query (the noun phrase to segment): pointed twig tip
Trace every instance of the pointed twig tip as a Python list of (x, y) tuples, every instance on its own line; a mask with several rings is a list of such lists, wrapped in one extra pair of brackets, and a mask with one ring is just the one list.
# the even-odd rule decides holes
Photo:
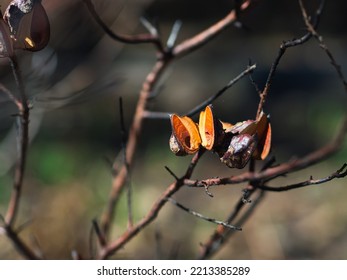
[(164, 167), (170, 174), (171, 175), (175, 178), (176, 181), (179, 181), (179, 179), (177, 175), (167, 166), (164, 166)]
[(172, 49), (174, 46), (176, 42), (180, 29), (182, 25), (182, 21), (180, 20), (176, 20), (173, 25), (171, 32), (167, 41), (167, 47), (168, 49)]

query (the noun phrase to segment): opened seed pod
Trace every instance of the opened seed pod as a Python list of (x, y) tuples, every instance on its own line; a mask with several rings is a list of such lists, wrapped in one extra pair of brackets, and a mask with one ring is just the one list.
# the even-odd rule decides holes
[(254, 153), (254, 158), (257, 159), (264, 160), (268, 155), (270, 151), (271, 147), (271, 138), (272, 134), (271, 125), (269, 119), (270, 118), (263, 113), (265, 112), (261, 112), (261, 113), (258, 120), (257, 121), (257, 130), (256, 130), (258, 138), (258, 144), (256, 149)]
[(207, 149), (207, 150), (211, 150), (216, 146), (218, 146), (220, 142), (221, 143), (224, 133), (224, 131), (222, 125), (220, 121), (214, 117), (211, 106), (207, 106), (204, 111), (200, 111), (199, 124), (199, 131), (201, 139), (201, 145)]
[(242, 169), (246, 165), (253, 154), (255, 150), (257, 143), (256, 135), (240, 134), (241, 135), (236, 135), (232, 137), (230, 144), (227, 150), (224, 154), (220, 159), (224, 164), (231, 168), (237, 168)]
[(186, 116), (181, 117), (175, 114), (170, 116), (172, 130), (172, 134), (169, 143), (171, 151), (175, 153), (176, 155), (181, 156), (189, 154), (194, 154), (200, 148), (201, 140), (197, 125), (192, 119)]

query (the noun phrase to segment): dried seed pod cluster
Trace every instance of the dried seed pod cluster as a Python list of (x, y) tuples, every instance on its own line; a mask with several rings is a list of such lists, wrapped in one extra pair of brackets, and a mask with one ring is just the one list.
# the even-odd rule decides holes
[(0, 19), (0, 55), (4, 57), (13, 55), (13, 49), (19, 49), (31, 51), (38, 51), (47, 46), (50, 36), (50, 24), (45, 10), (41, 3), (41, 0), (12, 0), (4, 12), (3, 19)]
[(198, 125), (190, 118), (186, 116), (179, 116), (175, 114), (170, 116), (172, 131), (169, 143), (172, 151), (178, 156), (182, 156), (196, 153), (201, 147), (217, 153), (221, 161), (231, 168), (243, 168), (247, 163), (251, 157), (257, 159), (264, 160), (270, 152), (271, 144), (271, 126), (268, 117), (262, 112), (257, 120), (249, 120), (237, 123), (233, 125), (229, 123), (223, 122), (214, 117), (211, 106), (207, 106), (200, 114)]

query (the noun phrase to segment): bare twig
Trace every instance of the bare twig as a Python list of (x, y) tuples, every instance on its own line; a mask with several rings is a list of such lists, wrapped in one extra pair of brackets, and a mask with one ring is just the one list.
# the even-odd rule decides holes
[[(247, 75), (248, 75), (253, 72), (254, 69), (256, 69), (256, 65), (254, 63), (253, 65), (249, 65), (246, 69), (233, 79), (226, 85), (216, 93), (191, 110), (185, 114), (183, 115), (192, 116), (199, 112), (218, 98), (224, 93), (241, 79)], [(169, 119), (171, 113), (165, 112), (161, 112), (145, 111), (144, 113), (144, 117), (152, 119)]]
[[(262, 111), (274, 76), (281, 59), (284, 54), (288, 48), (297, 47), (295, 46), (301, 45), (308, 41), (312, 36), (311, 32), (308, 32), (300, 38), (283, 42), (280, 46), (278, 54), (270, 69), (268, 77), (263, 90), (260, 95), (260, 101), (259, 103), (257, 112), (256, 117), (257, 119), (259, 117)], [(315, 27), (318, 25), (319, 21), (324, 5), (324, 0), (322, 0), (320, 5), (316, 11), (316, 13), (314, 25)]]
[[(249, 187), (243, 190), (243, 194), (234, 207), (227, 218), (225, 222), (236, 224), (241, 226), (255, 209), (264, 196), (264, 192), (262, 192), (254, 199), (256, 200), (252, 202), (250, 198), (257, 189), (259, 185), (260, 181), (251, 181)], [(218, 226), (208, 240), (204, 244), (200, 253), (199, 258), (202, 259), (208, 258), (219, 250), (226, 239), (228, 237), (233, 233), (229, 230), (227, 228)], [(265, 170), (271, 166), (274, 162), (274, 158), (272, 157), (262, 165), (261, 171)], [(253, 203), (250, 207), (240, 219), (236, 222), (234, 222), (242, 210), (249, 203)], [(255, 160), (251, 160), (249, 167), (249, 172), (255, 172)]]
[(18, 234), (28, 227), (31, 223), (32, 225), (33, 220), (31, 219), (27, 221), (18, 226), (16, 229), (17, 234)]
[[(83, 0), (87, 7), (90, 13), (106, 34), (108, 35), (113, 39), (120, 42), (128, 44), (132, 44), (151, 43), (155, 45), (157, 49), (161, 52), (163, 52), (163, 47), (157, 35), (159, 33), (157, 32), (152, 32), (148, 34), (127, 35), (119, 34), (116, 33), (109, 29), (109, 27), (105, 24), (96, 11), (94, 6), (91, 0)], [(151, 26), (151, 30), (155, 27)]]
[(105, 237), (102, 232), (96, 219), (93, 219), (92, 224), (96, 234), (98, 238), (99, 243), (101, 246), (105, 246), (106, 245), (106, 241)]
[(15, 169), (14, 182), (13, 188), (9, 204), (8, 209), (5, 216), (5, 221), (8, 226), (12, 226), (16, 218), (17, 213), (20, 199), (23, 182), (26, 161), (27, 149), (29, 138), (28, 134), (29, 132), (29, 108), (27, 102), (27, 98), (25, 92), (23, 81), (21, 77), (20, 69), (15, 56), (9, 58), (12, 70), (19, 93), (20, 99), (16, 104), (17, 105), (19, 118), (18, 135), (17, 139), (18, 143), (18, 155)]
[(99, 259), (105, 259), (114, 253), (121, 248), (125, 244), (138, 234), (141, 230), (149, 224), (156, 218), (160, 211), (167, 201), (167, 198), (171, 197), (175, 193), (184, 185), (184, 180), (191, 177), (197, 163), (200, 158), (204, 152), (204, 149), (195, 154), (191, 161), (190, 165), (188, 167), (184, 176), (170, 185), (168, 187), (160, 196), (153, 205), (145, 217), (138, 222), (131, 228), (126, 231), (120, 236), (115, 240), (111, 242), (106, 246), (102, 248), (99, 253)]
[[(149, 96), (160, 77), (165, 68), (167, 67), (169, 62), (163, 59), (159, 59), (154, 66), (151, 72), (147, 76), (145, 81), (143, 84), (138, 101), (133, 121), (129, 132), (128, 139), (125, 151), (126, 153), (126, 163), (131, 167), (137, 144), (138, 138), (140, 134), (142, 126), (144, 111), (146, 107)], [(128, 168), (123, 164), (118, 173), (116, 177), (114, 177), (107, 207), (101, 218), (101, 228), (107, 238), (110, 226), (113, 219), (115, 212), (115, 207), (128, 175)]]
[[(347, 93), (347, 82), (339, 64), (338, 64), (333, 55), (325, 43), (322, 36), (320, 36), (318, 32), (316, 30), (316, 26), (313, 24), (311, 22), (304, 6), (302, 0), (299, 0), (299, 2), (303, 17), (305, 23), (308, 30), (315, 38), (319, 43), (319, 45), (329, 58), (332, 65), (335, 69), (340, 79), (343, 84), (345, 92)], [(323, 0), (322, 1), (321, 5), (322, 7), (325, 1)]]
[(126, 131), (124, 118), (123, 103), (121, 96), (119, 99), (120, 118), (121, 136), (121, 143), (123, 154), (123, 163), (127, 170), (127, 184), (126, 182), (127, 189), (126, 187), (127, 193), (127, 198), (128, 218), (128, 227), (132, 227), (133, 223), (132, 202), (132, 187), (131, 182), (130, 167), (127, 161), (126, 150)]
[[(221, 178), (214, 178), (202, 180), (194, 180), (186, 179), (184, 183), (188, 186), (193, 187), (199, 187), (214, 186), (230, 184), (239, 184), (245, 182), (257, 180), (266, 180), (298, 170), (303, 169), (316, 163), (322, 160), (336, 152), (340, 147), (341, 143), (336, 143), (336, 142), (327, 145), (320, 149), (311, 153), (304, 157), (299, 159), (287, 162), (260, 172), (245, 172), (239, 175)], [(344, 133), (347, 131), (344, 129)]]
[(222, 221), (216, 220), (217, 219), (207, 217), (197, 212), (192, 210), (185, 206), (179, 203), (175, 200), (171, 198), (167, 198), (167, 201), (169, 201), (179, 208), (185, 211), (194, 216), (207, 221), (215, 224), (220, 225), (227, 228), (231, 230), (235, 230), (240, 231), (242, 230), (242, 228), (237, 226), (231, 225)]
[(18, 118), (17, 135), (18, 151), (17, 160), (15, 166), (14, 182), (8, 208), (4, 220), (4, 228), (8, 237), (17, 250), (20, 253), (27, 258), (32, 259), (37, 259), (39, 258), (21, 239), (13, 228), (17, 216), (22, 190), (26, 163), (27, 151), (29, 139), (29, 109), (23, 81), (21, 76), (21, 72), (15, 55), (14, 53), (9, 59), (12, 71), (18, 90), (19, 98), (13, 97), (11, 93), (7, 92), (5, 88), (2, 88), (16, 105), (18, 110)]
[(39, 259), (46, 259), (46, 257), (42, 249), (42, 247), (39, 240), (38, 236), (34, 234), (31, 234), (30, 239), (31, 239), (32, 247), (34, 247), (32, 251), (36, 253), (35, 254), (38, 258)]
[(311, 166), (323, 160), (332, 155), (341, 148), (341, 146), (344, 142), (345, 137), (347, 130), (347, 117), (343, 122), (341, 127), (338, 132), (336, 136), (331, 142), (301, 158), (283, 163), (277, 166), (269, 168), (265, 170), (258, 172), (245, 172), (241, 174), (233, 176), (221, 178), (214, 178), (203, 180), (194, 180), (186, 179), (184, 183), (188, 186), (193, 187), (201, 187), (222, 185), (229, 184), (237, 184), (250, 181), (258, 180), (267, 180)]
[(178, 177), (169, 167), (165, 166), (165, 168), (170, 174), (170, 175), (174, 177), (177, 182), (179, 179)]
[(184, 56), (201, 47), (210, 41), (228, 27), (238, 20), (237, 16), (239, 12), (240, 13), (245, 11), (249, 9), (255, 1), (247, 0), (241, 5), (238, 13), (234, 10), (230, 11), (228, 15), (216, 23), (200, 33), (184, 41), (175, 47), (172, 52), (173, 56)]
[(141, 17), (140, 20), (142, 24), (150, 33), (153, 37), (157, 37), (159, 36), (157, 28), (153, 25), (150, 21), (143, 17)]
[(173, 48), (176, 42), (178, 35), (180, 29), (182, 25), (182, 22), (180, 20), (176, 20), (172, 28), (172, 30), (167, 41), (167, 47), (169, 50)]
[[(197, 259), (205, 259), (209, 258), (218, 251), (221, 247), (235, 231), (227, 229), (222, 226), (217, 226), (217, 228), (213, 234), (209, 239), (202, 247), (200, 252)], [(233, 223), (236, 225), (241, 225), (246, 222), (262, 200), (263, 200), (265, 193), (264, 191), (260, 191), (256, 198), (254, 198), (251, 204), (247, 204), (243, 203), (242, 199), (239, 200), (234, 209), (229, 216), (226, 221), (228, 223)], [(236, 222), (233, 222), (236, 217), (244, 206), (245, 205), (251, 205)]]
[(236, 77), (233, 79), (225, 86), (216, 93), (194, 108), (185, 115), (190, 116), (192, 116), (199, 112), (214, 101), (219, 97), (228, 89), (231, 87), (241, 79), (247, 75), (253, 72), (253, 71), (256, 67), (256, 64), (251, 65), (247, 66), (247, 68)]
[(347, 174), (347, 169), (346, 171), (347, 164), (345, 163), (340, 169), (328, 176), (320, 179), (313, 179), (312, 177), (308, 180), (294, 184), (283, 186), (278, 187), (268, 186), (262, 185), (264, 186), (259, 186), (260, 189), (267, 191), (279, 192), (284, 191), (300, 188), (312, 185), (317, 185), (325, 183), (337, 178), (344, 178)]
[(5, 231), (7, 236), (11, 241), (14, 246), (18, 252), (22, 254), (25, 257), (29, 259), (34, 260), (39, 259), (37, 255), (26, 245), (18, 235), (16, 231), (13, 230), (12, 226), (8, 226), (6, 225), (3, 227)]
[(6, 94), (10, 100), (11, 101), (15, 104), (17, 108), (21, 107), (20, 102), (21, 104), (20, 100), (19, 100), (2, 84), (0, 84), (0, 91)]

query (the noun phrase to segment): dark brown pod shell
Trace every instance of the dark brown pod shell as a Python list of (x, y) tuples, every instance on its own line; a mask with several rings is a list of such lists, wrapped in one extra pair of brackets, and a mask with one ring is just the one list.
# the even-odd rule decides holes
[(14, 48), (32, 51), (38, 51), (47, 46), (50, 36), (50, 26), (47, 14), (41, 3), (41, 0), (14, 0), (8, 6), (4, 14), (4, 20), (8, 25), (14, 41)]
[(9, 29), (7, 25), (1, 17), (0, 19), (0, 57), (12, 57), (13, 55), (13, 42)]
[(230, 144), (227, 150), (221, 158), (220, 158), (222, 162), (231, 168), (236, 168), (240, 169), (244, 168), (250, 159), (254, 152), (257, 144), (256, 137), (248, 134), (239, 134), (241, 135), (236, 135), (232, 137)]

